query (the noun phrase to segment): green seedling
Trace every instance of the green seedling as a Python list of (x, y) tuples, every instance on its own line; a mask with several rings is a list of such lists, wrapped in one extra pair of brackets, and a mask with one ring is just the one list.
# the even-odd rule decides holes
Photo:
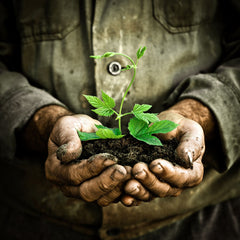
[(161, 140), (152, 134), (167, 133), (171, 131), (177, 127), (177, 124), (171, 121), (167, 120), (158, 120), (157, 114), (151, 113), (146, 112), (151, 109), (152, 106), (147, 104), (135, 104), (131, 112), (122, 113), (124, 101), (135, 79), (138, 61), (144, 54), (146, 47), (138, 48), (137, 54), (137, 58), (136, 63), (132, 58), (125, 54), (113, 52), (107, 52), (102, 55), (90, 56), (91, 58), (98, 59), (106, 58), (111, 57), (118, 55), (125, 57), (132, 63), (128, 65), (120, 71), (133, 70), (133, 76), (124, 94), (118, 111), (115, 108), (116, 104), (114, 99), (102, 91), (102, 99), (95, 96), (84, 95), (87, 100), (95, 109), (91, 110), (100, 116), (111, 117), (109, 116), (115, 115), (118, 122), (118, 128), (110, 128), (100, 125), (96, 125), (97, 129), (96, 133), (92, 133), (80, 132), (78, 129), (78, 134), (81, 140), (84, 141), (100, 139), (117, 139), (121, 138), (125, 136), (122, 132), (121, 121), (122, 117), (129, 115), (133, 115), (129, 122), (128, 127), (129, 132), (133, 137), (150, 145), (162, 146)]

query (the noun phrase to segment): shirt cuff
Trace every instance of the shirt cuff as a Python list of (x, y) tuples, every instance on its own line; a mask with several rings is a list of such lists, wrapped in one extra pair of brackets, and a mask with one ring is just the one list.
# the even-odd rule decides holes
[[(182, 82), (178, 86), (169, 97), (166, 102), (166, 106), (172, 106), (174, 103), (183, 99), (190, 98), (196, 99), (208, 107), (214, 115), (218, 125), (219, 139), (215, 141), (215, 146), (210, 147), (216, 149), (209, 149), (211, 153), (209, 155), (214, 156), (214, 160), (211, 159), (212, 164), (218, 171), (223, 172), (229, 168), (239, 159), (240, 147), (239, 141), (240, 137), (240, 122), (239, 118), (240, 114), (240, 107), (239, 96), (237, 93), (238, 89), (229, 83), (229, 79), (220, 74), (201, 74), (192, 76)], [(220, 146), (216, 144), (218, 142), (220, 142)]]

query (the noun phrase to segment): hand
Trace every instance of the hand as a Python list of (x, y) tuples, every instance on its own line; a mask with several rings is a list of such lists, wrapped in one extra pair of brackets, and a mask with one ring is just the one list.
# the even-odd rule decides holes
[(88, 202), (97, 201), (100, 206), (105, 206), (117, 200), (123, 191), (121, 189), (123, 181), (130, 178), (130, 170), (119, 165), (117, 165), (117, 159), (113, 156), (109, 154), (100, 154), (76, 163), (71, 163), (71, 161), (76, 160), (81, 155), (82, 147), (81, 142), (77, 134), (76, 129), (87, 132), (92, 132), (96, 130), (95, 124), (100, 124), (99, 122), (85, 115), (74, 115), (72, 116), (64, 116), (57, 121), (50, 135), (48, 146), (48, 156), (45, 165), (46, 178), (56, 184), (59, 185), (64, 194), (69, 197), (80, 198)]
[(170, 162), (163, 159), (156, 159), (148, 166), (144, 163), (139, 163), (134, 166), (132, 170), (133, 179), (128, 181), (125, 187), (125, 190), (128, 195), (132, 196), (132, 199), (128, 198), (122, 199), (123, 204), (127, 205), (130, 201), (131, 204), (136, 203), (136, 200), (144, 201), (148, 201), (155, 197), (179, 196), (184, 188), (192, 187), (198, 184), (202, 181), (204, 169), (203, 167), (202, 160), (205, 148), (204, 137), (204, 133), (202, 127), (196, 122), (190, 119), (186, 118), (172, 110), (163, 112), (159, 116), (160, 119), (167, 119), (179, 124), (177, 128), (169, 133), (158, 136), (163, 140), (168, 140), (175, 138), (180, 142), (176, 150), (178, 156), (188, 164), (192, 168), (184, 168), (178, 165), (174, 165)]

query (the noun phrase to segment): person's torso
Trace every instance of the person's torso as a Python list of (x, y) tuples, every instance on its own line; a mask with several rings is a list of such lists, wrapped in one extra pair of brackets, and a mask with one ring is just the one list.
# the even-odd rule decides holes
[(125, 91), (132, 77), (132, 71), (125, 71), (113, 76), (108, 70), (109, 64), (116, 61), (123, 67), (130, 63), (120, 56), (95, 61), (88, 56), (93, 55), (100, 55), (108, 51), (125, 53), (135, 59), (137, 49), (141, 46), (147, 47), (144, 57), (139, 62), (135, 81), (127, 96), (124, 111), (129, 110), (136, 103), (144, 103), (153, 105), (152, 112), (160, 112), (162, 108), (162, 103), (177, 84), (189, 75), (208, 70), (215, 66), (221, 54), (221, 29), (217, 22), (219, 15), (217, 11), (219, 7), (217, 1), (199, 0), (200, 1), (159, 0), (147, 1), (143, 0), (133, 1), (124, 0), (120, 1), (111, 0), (91, 1), (34, 1), (24, 0), (18, 2), (16, 7), (18, 14), (16, 19), (22, 42), (22, 71), (33, 83), (47, 90), (77, 113), (91, 114), (90, 108), (82, 94), (101, 95), (101, 89), (115, 99), (118, 106)]

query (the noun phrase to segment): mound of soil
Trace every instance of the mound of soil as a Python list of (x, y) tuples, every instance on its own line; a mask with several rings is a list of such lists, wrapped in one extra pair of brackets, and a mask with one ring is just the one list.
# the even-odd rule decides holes
[(146, 162), (147, 164), (156, 159), (161, 158), (172, 162), (173, 163), (178, 164), (184, 167), (188, 167), (185, 162), (180, 159), (176, 154), (175, 150), (178, 144), (177, 140), (172, 140), (167, 142), (163, 142), (163, 146), (152, 146), (145, 143), (137, 140), (129, 135), (120, 139), (116, 139), (96, 140), (92, 141), (82, 142), (83, 146), (83, 150), (82, 153), (81, 158), (84, 159), (88, 158), (95, 154), (104, 153), (110, 153), (118, 158), (118, 164), (132, 166), (139, 162)]

